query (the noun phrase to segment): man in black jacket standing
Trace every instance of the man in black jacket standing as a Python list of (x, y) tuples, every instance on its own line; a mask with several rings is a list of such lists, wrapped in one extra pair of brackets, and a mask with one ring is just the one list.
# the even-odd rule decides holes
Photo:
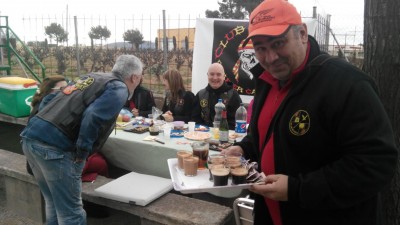
[(253, 185), (250, 189), (255, 195), (255, 224), (272, 224), (276, 225), (301, 224), (353, 224), (368, 225), (379, 224), (379, 192), (390, 183), (396, 169), (398, 151), (395, 145), (394, 136), (389, 119), (379, 98), (374, 81), (366, 74), (343, 60), (322, 54), (315, 39), (307, 35), (307, 28), (294, 6), (284, 0), (268, 0), (262, 2), (251, 14), (249, 22), (249, 37), (252, 41), (259, 64), (253, 71), (256, 82), (256, 91), (248, 136), (241, 142), (223, 152), (232, 151), (241, 152), (247, 158), (259, 163), (259, 170), (265, 174), (265, 184)]

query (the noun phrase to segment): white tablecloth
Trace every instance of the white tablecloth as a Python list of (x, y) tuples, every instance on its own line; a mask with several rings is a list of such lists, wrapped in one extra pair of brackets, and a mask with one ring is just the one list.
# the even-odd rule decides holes
[[(161, 144), (153, 141), (143, 141), (145, 137), (149, 136), (148, 132), (141, 134), (137, 134), (123, 131), (118, 129), (115, 135), (114, 131), (109, 137), (104, 146), (100, 151), (107, 159), (111, 163), (116, 166), (127, 170), (145, 174), (158, 176), (166, 178), (170, 178), (167, 161), (170, 158), (176, 158), (176, 152), (180, 150), (191, 150), (190, 144), (177, 144), (178, 141), (191, 143), (189, 142), (193, 142), (184, 138), (171, 138), (168, 140), (164, 137), (162, 133), (155, 137), (165, 142), (165, 144)], [(218, 154), (219, 152), (211, 150), (209, 154)]]

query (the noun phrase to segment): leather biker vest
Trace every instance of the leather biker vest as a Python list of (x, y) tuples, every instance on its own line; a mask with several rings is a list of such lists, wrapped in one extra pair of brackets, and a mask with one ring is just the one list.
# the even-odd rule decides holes
[[(77, 138), (78, 138), (80, 126), (83, 113), (90, 104), (103, 93), (104, 90), (107, 83), (112, 80), (120, 80), (111, 74), (93, 74), (83, 75), (77, 80), (70, 83), (41, 110), (39, 112), (37, 116), (51, 123), (64, 133), (71, 141), (76, 142)], [(102, 146), (114, 127), (115, 119), (118, 115), (113, 119), (102, 124), (99, 131), (99, 137), (94, 144), (93, 149), (98, 149)]]

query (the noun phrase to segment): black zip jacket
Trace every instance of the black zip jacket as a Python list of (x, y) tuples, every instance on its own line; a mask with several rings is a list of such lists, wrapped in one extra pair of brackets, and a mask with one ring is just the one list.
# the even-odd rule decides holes
[(162, 109), (163, 113), (167, 112), (168, 111), (172, 112), (174, 120), (175, 121), (183, 121), (186, 123), (190, 122), (193, 107), (194, 95), (191, 91), (179, 91), (179, 97), (176, 103), (170, 101), (168, 95), (166, 96), (164, 100), (164, 104)]
[[(233, 89), (231, 83), (225, 83), (217, 89), (214, 89), (209, 85), (204, 89), (200, 90), (196, 95), (194, 100), (194, 104), (192, 113), (191, 120), (197, 122), (195, 123), (212, 127), (215, 114), (215, 106), (220, 98), (223, 99), (227, 112), (227, 119), (230, 130), (234, 130), (235, 126), (235, 114), (237, 109), (242, 101), (237, 91)], [(204, 90), (208, 93), (208, 98), (203, 100), (204, 96), (200, 96), (201, 91)], [(230, 90), (232, 90), (232, 94), (229, 95)], [(207, 112), (204, 116), (204, 111), (208, 111)], [(204, 110), (205, 107), (207, 110)]]
[[(288, 200), (279, 203), (283, 225), (314, 225), (328, 224), (337, 225), (374, 225), (379, 224), (379, 192), (389, 185), (396, 169), (398, 151), (395, 145), (394, 136), (389, 119), (379, 98), (376, 85), (368, 75), (341, 59), (330, 57), (326, 57), (314, 66), (312, 62), (321, 54), (316, 40), (309, 36), (311, 48), (305, 69), (294, 78), (291, 89), (279, 107), (272, 121), (267, 137), (273, 132), (275, 173), (288, 175)], [(257, 122), (261, 116), (260, 112), (270, 89), (270, 85), (262, 80), (257, 79), (252, 116), (248, 135), (238, 144), (243, 148), (246, 157), (256, 161), (261, 160), (260, 149)], [(255, 224), (272, 224), (270, 216), (263, 197), (255, 194)]]
[(156, 106), (154, 98), (152, 92), (144, 87), (140, 85), (135, 88), (134, 93), (130, 100), (125, 104), (125, 107), (130, 108), (131, 111), (133, 109), (131, 108), (130, 107), (130, 101), (134, 102), (136, 107), (139, 111), (139, 116), (146, 117), (147, 119), (148, 115), (152, 113), (152, 106)]

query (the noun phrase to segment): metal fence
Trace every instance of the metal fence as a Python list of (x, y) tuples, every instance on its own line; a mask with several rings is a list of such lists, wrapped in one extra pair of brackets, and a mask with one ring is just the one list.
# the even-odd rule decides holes
[[(62, 74), (72, 77), (78, 73), (77, 68), (83, 73), (91, 71), (109, 71), (116, 57), (120, 54), (135, 54), (141, 58), (146, 66), (144, 84), (157, 94), (163, 95), (164, 90), (159, 77), (163, 70), (164, 57), (161, 50), (154, 49), (155, 41), (159, 31), (163, 29), (163, 20), (162, 15), (145, 17), (132, 15), (131, 18), (108, 17), (104, 16), (92, 17), (77, 17), (77, 32), (75, 32), (74, 19), (68, 16), (63, 17), (39, 16), (22, 18), (22, 32), (13, 27), (13, 20), (9, 19), (10, 27), (18, 34), (20, 39), (29, 44), (32, 50), (45, 65), (47, 75)], [(362, 40), (358, 40), (359, 35), (353, 35), (347, 31), (343, 35), (341, 30), (333, 30), (330, 26), (330, 18), (319, 15), (314, 11), (312, 17), (317, 18), (318, 22), (316, 37), (323, 50), (335, 55), (338, 49), (362, 43)], [(181, 72), (187, 88), (191, 90), (191, 78), (193, 58), (191, 49), (176, 49), (168, 51), (168, 67), (177, 69)], [(53, 23), (60, 24), (70, 34), (67, 42), (59, 43), (59, 47), (50, 47), (55, 45), (55, 41), (45, 35), (45, 27)], [(165, 21), (166, 28), (177, 30), (195, 27), (197, 17), (182, 17), (178, 15), (174, 17), (168, 16)], [(138, 29), (143, 35), (146, 42), (138, 49), (132, 49), (131, 45), (123, 41), (123, 33), (130, 29)], [(111, 36), (104, 41), (96, 40), (92, 49), (88, 33), (91, 28), (99, 25), (106, 26), (111, 32)], [(80, 63), (76, 62), (75, 34), (79, 44)], [(193, 46), (194, 36), (188, 38), (190, 46)], [(16, 66), (18, 61), (13, 62)], [(28, 62), (32, 60), (25, 58)]]

